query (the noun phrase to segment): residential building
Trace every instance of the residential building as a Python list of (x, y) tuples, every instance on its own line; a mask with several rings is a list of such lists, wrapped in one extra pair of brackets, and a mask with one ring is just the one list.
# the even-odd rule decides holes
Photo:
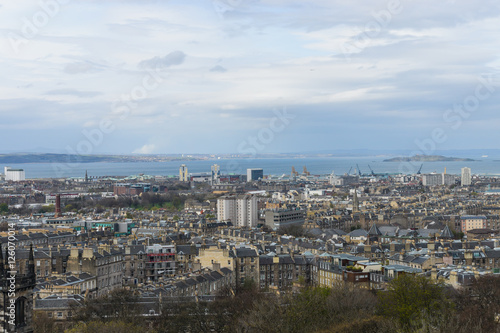
[(455, 184), (455, 176), (453, 175), (448, 174), (444, 173), (440, 174), (432, 173), (434, 174), (424, 174), (422, 177), (422, 182), (424, 186), (428, 186), (447, 185), (451, 185)]
[(274, 210), (269, 210), (265, 212), (265, 222), (266, 226), (276, 230), (282, 227), (287, 227), (293, 225), (301, 225), (305, 222), (306, 214), (304, 210), (298, 209), (278, 209)]
[(487, 228), (487, 218), (488, 217), (480, 215), (482, 216), (465, 215), (467, 216), (461, 216), (461, 230), (463, 233), (467, 233), (467, 231), (475, 229), (482, 229)]
[(256, 250), (252, 248), (242, 247), (234, 248), (233, 252), (235, 257), (235, 280), (237, 284), (242, 285), (247, 281), (252, 281), (258, 285), (259, 281), (259, 257)]
[(471, 169), (467, 167), (465, 167), (461, 169), (461, 185), (464, 186), (470, 186), (471, 184), (472, 177), (471, 176)]
[(236, 196), (225, 196), (218, 199), (217, 204), (217, 215), (219, 221), (231, 221), (235, 227), (253, 227), (257, 226), (258, 218), (258, 209), (256, 196), (250, 195), (240, 195)]
[(75, 248), (71, 248), (69, 258), (68, 256), (66, 271), (75, 274), (88, 273), (97, 277), (97, 296), (106, 294), (112, 290), (117, 288), (121, 288), (123, 284), (123, 254), (120, 252), (112, 249), (107, 245), (104, 246), (100, 246), (96, 249), (90, 247), (81, 249)]
[(174, 276), (176, 267), (175, 262), (175, 245), (166, 245), (154, 244), (154, 245), (146, 247), (146, 256), (147, 256), (145, 264), (145, 277), (146, 281), (157, 282), (162, 278), (167, 277)]

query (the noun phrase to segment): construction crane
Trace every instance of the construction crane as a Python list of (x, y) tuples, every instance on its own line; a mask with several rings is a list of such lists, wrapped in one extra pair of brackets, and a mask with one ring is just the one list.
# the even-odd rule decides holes
[(418, 171), (417, 170), (417, 174), (421, 174), (422, 166), (423, 168), (423, 163), (422, 163)]
[(303, 167), (303, 172), (305, 176), (310, 176), (310, 171), (309, 173), (306, 166)]
[(351, 165), (351, 167), (348, 172), (347, 175), (350, 175), (350, 173), (353, 167)]
[(369, 169), (370, 169), (371, 173), (372, 176), (376, 176), (376, 175), (370, 166), (371, 165), (368, 165)]
[(292, 171), (291, 175), (292, 177), (297, 176), (298, 176), (298, 173), (295, 169), (293, 165), (292, 167)]
[(358, 174), (361, 178), (362, 177), (362, 173), (361, 172), (358, 164), (356, 164), (358, 172)]

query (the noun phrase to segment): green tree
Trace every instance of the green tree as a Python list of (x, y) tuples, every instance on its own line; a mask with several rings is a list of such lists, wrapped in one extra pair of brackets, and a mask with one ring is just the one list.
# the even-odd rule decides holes
[[(266, 296), (254, 301), (249, 311), (240, 315), (239, 326), (242, 332), (292, 332), (358, 332), (375, 332), (374, 328), (378, 326), (380, 318), (374, 316), (376, 301), (374, 294), (359, 288), (346, 285), (332, 289), (326, 288), (308, 288), (303, 290), (298, 294), (292, 294), (285, 297)], [(345, 330), (351, 326), (362, 330)]]
[(131, 291), (126, 289), (115, 289), (108, 294), (94, 299), (87, 299), (82, 306), (73, 305), (73, 320), (77, 322), (81, 321), (88, 322), (95, 320), (104, 321), (102, 322), (116, 320), (126, 322), (135, 322), (139, 320), (140, 305), (138, 301), (138, 297)]
[(453, 330), (456, 332), (500, 332), (500, 326), (499, 316), (500, 310), (500, 277), (493, 275), (481, 277), (468, 288), (464, 288), (459, 291), (456, 298), (457, 312), (456, 321), (458, 329)]
[(8, 204), (4, 203), (0, 203), (0, 213), (3, 214), (8, 213), (9, 211)]
[(99, 321), (93, 321), (89, 322), (82, 322), (78, 324), (65, 332), (70, 333), (112, 333), (135, 332), (152, 332), (146, 327), (132, 324), (120, 321), (101, 322)]
[(35, 311), (33, 314), (33, 325), (36, 329), (36, 333), (49, 333), (58, 332), (62, 329), (58, 329), (54, 319), (53, 318), (49, 318), (47, 314), (45, 312), (39, 311)]
[(438, 322), (448, 311), (452, 305), (451, 301), (447, 297), (443, 285), (434, 282), (424, 276), (417, 276), (405, 274), (390, 282), (387, 291), (383, 291), (379, 293), (379, 299), (378, 312), (383, 316), (395, 320), (404, 331), (409, 331), (421, 327), (424, 320)]
[(49, 205), (47, 206), (42, 206), (39, 211), (41, 213), (55, 212), (55, 206), (53, 205)]
[(0, 223), (0, 232), (4, 232), (8, 231), (10, 227), (9, 228), (9, 223), (6, 221), (4, 221)]

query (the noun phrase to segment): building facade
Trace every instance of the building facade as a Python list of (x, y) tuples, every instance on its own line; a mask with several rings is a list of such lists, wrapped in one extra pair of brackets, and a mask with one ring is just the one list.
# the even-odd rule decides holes
[(22, 169), (13, 169), (9, 167), (5, 167), (4, 169), (5, 179), (7, 181), (24, 181), (25, 179), (25, 171)]
[(476, 216), (469, 215), (465, 216), (461, 216), (461, 231), (466, 234), (469, 230), (478, 229), (482, 229), (487, 228), (487, 217), (485, 216)]
[(185, 166), (184, 164), (180, 166), (179, 173), (179, 181), (184, 182), (190, 181), (189, 180), (188, 169), (186, 165)]
[(305, 221), (306, 214), (304, 210), (296, 209), (295, 210), (289, 209), (284, 209), (280, 210), (269, 210), (265, 212), (265, 225), (273, 229), (278, 229), (282, 227), (287, 227), (293, 225), (302, 225)]
[(247, 169), (247, 182), (249, 182), (261, 179), (264, 177), (263, 170), (264, 169)]
[(256, 196), (250, 195), (240, 195), (236, 196), (225, 196), (218, 199), (217, 204), (217, 217), (219, 221), (230, 221), (237, 227), (253, 227), (257, 226), (258, 220), (258, 208)]
[(467, 167), (465, 167), (461, 169), (461, 185), (464, 186), (470, 186), (472, 182), (471, 171), (471, 169)]

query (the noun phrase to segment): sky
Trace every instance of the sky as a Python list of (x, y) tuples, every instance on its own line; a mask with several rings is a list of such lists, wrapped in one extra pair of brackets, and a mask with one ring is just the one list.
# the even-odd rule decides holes
[(403, 149), (426, 153), (446, 149), (500, 148), (500, 5), (499, 1), (431, 0), (350, 1), (324, 0), (98, 0), (0, 0), (0, 152), (30, 152), (146, 154), (227, 153), (242, 154), (317, 151), (337, 149)]

